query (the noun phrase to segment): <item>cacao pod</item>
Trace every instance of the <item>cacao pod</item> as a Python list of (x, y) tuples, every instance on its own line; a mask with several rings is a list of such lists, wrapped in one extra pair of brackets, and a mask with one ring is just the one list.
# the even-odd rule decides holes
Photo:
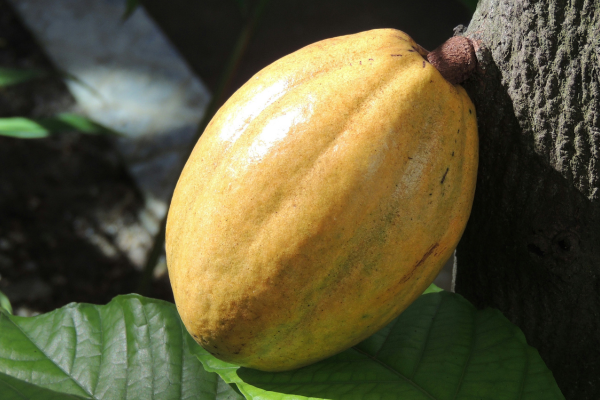
[(427, 52), (400, 30), (382, 29), (317, 42), (280, 59), (254, 75), (219, 109), (196, 145), (180, 177), (170, 206), (166, 235), (167, 262), (176, 304), (185, 326), (198, 343), (217, 358), (244, 366), (269, 371), (287, 370), (310, 364), (355, 345), (389, 323), (425, 290), (454, 250), (468, 219), (474, 194), (478, 159), (478, 143), (475, 109), (463, 87), (451, 84), (424, 58)]

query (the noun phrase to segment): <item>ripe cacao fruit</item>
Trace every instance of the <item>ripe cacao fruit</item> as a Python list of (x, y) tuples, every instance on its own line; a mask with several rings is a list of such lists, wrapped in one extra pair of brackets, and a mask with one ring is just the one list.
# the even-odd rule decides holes
[(355, 345), (389, 323), (423, 292), (431, 283), (459, 241), (468, 218), (474, 195), (478, 157), (478, 143), (475, 109), (464, 89), (445, 80), (425, 58), (427, 52), (400, 30), (382, 29), (329, 39), (309, 45), (277, 61), (257, 73), (230, 98), (215, 115), (195, 147), (179, 179), (169, 211), (166, 238), (168, 268), (177, 307), (185, 326), (198, 343), (217, 358), (240, 365), (267, 371), (287, 370), (310, 364)]

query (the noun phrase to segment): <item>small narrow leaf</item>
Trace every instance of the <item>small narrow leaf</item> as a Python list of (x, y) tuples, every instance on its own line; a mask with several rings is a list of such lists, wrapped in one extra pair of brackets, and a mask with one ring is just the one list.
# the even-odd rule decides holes
[(10, 302), (8, 298), (4, 293), (0, 291), (0, 307), (5, 309), (9, 314), (13, 314), (13, 310)]
[(46, 71), (35, 69), (24, 69), (2, 68), (0, 66), (0, 87), (18, 84), (47, 75)]
[(269, 373), (241, 367), (218, 360), (200, 347), (192, 348), (207, 370), (219, 373), (226, 382), (235, 384), (248, 399), (300, 400), (305, 399), (341, 399), (345, 400), (373, 398), (424, 400), (484, 399), (545, 400), (564, 399), (555, 381), (536, 350), (528, 346), (522, 332), (497, 311), (490, 309), (479, 311), (459, 295), (443, 291), (423, 295), (402, 314), (382, 330), (356, 346), (333, 357), (303, 368), (287, 372)]
[[(239, 395), (226, 384), (219, 384), (218, 375), (204, 371), (199, 361), (190, 351), (190, 347), (199, 347), (185, 330), (173, 304), (136, 295), (116, 297), (106, 306), (74, 303), (49, 313), (29, 318), (12, 316), (0, 308), (0, 372), (5, 386), (24, 387), (34, 390), (35, 386), (55, 392), (88, 398), (113, 400), (180, 399), (208, 399), (212, 400), (239, 399)], [(56, 397), (40, 397), (39, 399), (53, 399)]]
[(38, 122), (45, 127), (50, 132), (75, 131), (88, 134), (104, 134), (122, 136), (122, 134), (80, 115), (69, 113), (63, 113), (51, 118), (42, 119)]
[(49, 131), (36, 121), (30, 119), (19, 117), (14, 117), (10, 118), (0, 118), (0, 135), (24, 139), (43, 138), (49, 136)]
[(75, 131), (87, 134), (96, 134), (123, 135), (120, 133), (112, 130), (84, 117), (75, 114), (63, 113), (54, 117), (35, 120), (21, 117), (0, 118), (0, 135), (25, 139), (43, 138), (53, 134), (71, 131)]

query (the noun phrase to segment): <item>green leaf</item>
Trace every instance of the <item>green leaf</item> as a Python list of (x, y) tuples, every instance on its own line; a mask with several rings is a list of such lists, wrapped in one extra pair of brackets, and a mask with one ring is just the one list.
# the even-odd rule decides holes
[(127, 0), (126, 5), (126, 9), (122, 17), (123, 22), (124, 21), (128, 19), (138, 7), (140, 5), (140, 1), (138, 0)]
[(23, 69), (3, 68), (0, 67), (0, 87), (18, 84), (47, 75), (47, 72), (42, 70), (32, 69), (27, 70)]
[(26, 399), (35, 400), (72, 400), (87, 399), (87, 398), (53, 391), (15, 378), (7, 374), (0, 373), (0, 392), (2, 400), (22, 400)]
[(63, 113), (54, 117), (35, 120), (21, 117), (0, 118), (0, 135), (25, 139), (42, 138), (47, 137), (51, 134), (59, 133), (69, 131), (75, 131), (88, 134), (98, 134), (123, 135), (120, 133), (112, 130), (84, 117), (75, 114), (67, 113)]
[(14, 313), (10, 302), (8, 298), (4, 293), (0, 291), (0, 307), (4, 309), (10, 314)]
[(52, 118), (48, 118), (40, 120), (40, 123), (47, 129), (52, 132), (72, 131), (74, 130), (82, 133), (91, 134), (104, 134), (122, 136), (123, 134), (106, 127), (85, 117), (76, 114), (68, 113), (62, 113)]
[(315, 364), (289, 372), (269, 373), (241, 367), (218, 360), (200, 347), (192, 348), (207, 370), (218, 373), (227, 383), (234, 383), (248, 399), (298, 400), (303, 399), (400, 399), (405, 400), (486, 399), (543, 400), (564, 399), (555, 381), (536, 350), (528, 346), (522, 332), (497, 311), (489, 309), (479, 311), (459, 295), (443, 291), (423, 295), (402, 314), (382, 330), (349, 350)]
[(423, 294), (434, 293), (438, 292), (442, 292), (444, 290), (442, 289), (436, 285), (432, 283), (424, 292)]
[(0, 135), (26, 139), (47, 137), (49, 134), (48, 130), (46, 129), (36, 121), (30, 119), (19, 117), (15, 117), (11, 118), (0, 118)]
[(14, 387), (14, 391), (46, 389), (36, 400), (54, 399), (54, 392), (64, 393), (84, 398), (113, 400), (126, 399), (236, 399), (240, 396), (227, 385), (219, 382), (217, 375), (205, 371), (196, 357), (191, 353), (190, 348), (199, 347), (186, 331), (173, 304), (136, 295), (118, 296), (105, 306), (74, 303), (49, 313), (29, 318), (13, 316), (0, 309), (0, 374), (0, 393), (5, 394), (4, 387)]

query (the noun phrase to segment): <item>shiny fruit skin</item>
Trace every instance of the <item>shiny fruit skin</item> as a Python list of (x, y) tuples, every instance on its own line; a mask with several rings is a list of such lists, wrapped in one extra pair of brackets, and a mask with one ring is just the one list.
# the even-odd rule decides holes
[(257, 73), (224, 104), (209, 124), (190, 157), (177, 184), (168, 215), (166, 247), (169, 272), (176, 304), (185, 326), (199, 344), (216, 357), (229, 362), (266, 371), (283, 371), (307, 365), (352, 347), (387, 324), (416, 299), (433, 280), (460, 239), (469, 215), (474, 194), (478, 159), (478, 143), (475, 109), (463, 87), (447, 82), (424, 58), (427, 53), (402, 31), (382, 29), (317, 42), (278, 60)]

